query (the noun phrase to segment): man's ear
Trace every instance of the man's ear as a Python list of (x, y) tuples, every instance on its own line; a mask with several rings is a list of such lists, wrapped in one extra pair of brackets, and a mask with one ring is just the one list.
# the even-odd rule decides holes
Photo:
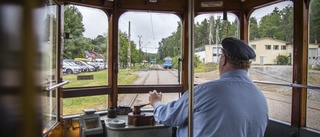
[(225, 55), (222, 60), (220, 61), (222, 61), (222, 65), (225, 66), (227, 63), (227, 57)]

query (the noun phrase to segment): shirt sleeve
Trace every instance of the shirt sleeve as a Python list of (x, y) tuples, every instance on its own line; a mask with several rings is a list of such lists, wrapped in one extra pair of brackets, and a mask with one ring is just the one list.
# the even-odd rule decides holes
[(181, 125), (185, 122), (187, 122), (188, 116), (188, 95), (186, 91), (185, 95), (184, 93), (181, 98), (180, 98), (176, 101), (171, 102), (166, 105), (161, 102), (156, 102), (154, 105), (154, 117), (157, 122), (169, 126), (177, 126)]

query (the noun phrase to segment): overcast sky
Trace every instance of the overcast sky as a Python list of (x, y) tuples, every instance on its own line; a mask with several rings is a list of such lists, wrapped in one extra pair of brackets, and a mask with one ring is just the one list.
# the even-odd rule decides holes
[[(148, 52), (156, 53), (157, 51), (158, 44), (162, 39), (167, 37), (171, 35), (177, 29), (178, 23), (176, 23), (181, 21), (176, 15), (168, 14), (152, 13), (131, 12), (121, 15), (119, 23), (119, 28), (122, 32), (126, 32), (128, 34), (128, 25), (130, 20), (131, 34), (131, 40), (133, 40), (135, 44), (139, 45), (139, 37), (141, 37), (140, 41), (142, 42), (141, 46), (143, 51)], [(83, 16), (83, 21), (85, 28), (84, 37), (95, 38), (99, 35), (106, 35), (108, 31), (108, 24), (107, 17), (104, 12), (96, 9), (88, 8), (77, 6), (79, 10)], [(255, 16), (259, 21), (261, 17), (272, 12), (275, 6), (281, 9), (293, 3), (289, 1), (285, 1), (274, 5), (259, 9), (253, 12), (251, 16)], [(194, 22), (201, 21), (205, 18), (209, 18), (211, 15), (218, 16), (222, 16), (222, 14), (207, 14), (205, 15), (197, 16)], [(232, 14), (228, 14), (228, 21), (233, 22), (235, 18)]]

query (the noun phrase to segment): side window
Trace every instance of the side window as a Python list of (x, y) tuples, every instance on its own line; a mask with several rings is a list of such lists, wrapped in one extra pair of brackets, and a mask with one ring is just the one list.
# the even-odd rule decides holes
[[(255, 10), (251, 15), (249, 19), (250, 28), (249, 41), (250, 44), (256, 44), (256, 59), (252, 63), (249, 73), (249, 75), (253, 80), (274, 82), (281, 83), (292, 83), (292, 67), (291, 63), (292, 59), (291, 55), (292, 53), (292, 45), (285, 46), (281, 46), (281, 51), (279, 45), (286, 45), (286, 43), (292, 43), (293, 25), (293, 21), (292, 17), (293, 13), (293, 2), (286, 1)], [(291, 122), (291, 106), (292, 94), (291, 96), (292, 88), (290, 87), (281, 86), (266, 84), (260, 84), (256, 84), (263, 92), (267, 99), (269, 110), (269, 117), (275, 119), (287, 122)], [(281, 34), (277, 32), (286, 32)], [(281, 113), (278, 112), (281, 110)]]
[[(70, 5), (66, 5), (64, 13), (64, 31), (65, 35), (64, 38), (62, 69), (63, 69), (63, 80), (67, 80), (70, 82), (63, 88), (79, 88), (88, 87), (107, 86), (108, 82), (108, 71), (107, 62), (108, 38), (107, 34), (108, 30), (108, 17), (102, 10), (80, 6)], [(94, 96), (71, 98), (67, 98), (63, 99), (63, 115), (83, 113), (81, 110), (91, 108), (98, 110), (106, 110), (108, 100), (106, 95), (101, 95), (99, 96)]]
[(271, 45), (265, 45), (265, 49), (267, 50), (271, 50)]
[(286, 50), (286, 45), (281, 45), (281, 50)]
[(57, 64), (58, 34), (58, 24), (59, 20), (58, 15), (58, 7), (53, 1), (49, 0), (45, 5), (43, 11), (41, 8), (41, 13), (43, 16), (41, 21), (42, 26), (38, 27), (42, 29), (44, 35), (41, 38), (42, 43), (41, 44), (41, 55), (42, 84), (42, 88), (43, 88), (41, 96), (42, 113), (43, 129), (43, 134), (50, 130), (56, 124), (59, 117), (57, 114), (58, 108), (58, 90), (54, 89), (50, 90), (50, 88), (57, 85), (57, 79), (58, 81), (57, 74), (59, 65)]
[(252, 49), (256, 50), (256, 45), (251, 45)]
[[(308, 85), (313, 86), (320, 86), (320, 49), (319, 45), (320, 35), (319, 23), (317, 22), (320, 22), (320, 1), (318, 0), (311, 0), (309, 6), (309, 38), (308, 55), (309, 59), (308, 60)], [(309, 128), (316, 129), (318, 132), (320, 129), (320, 118), (318, 117), (320, 114), (319, 107), (318, 107), (320, 103), (320, 89), (307, 89), (307, 118), (306, 126)]]

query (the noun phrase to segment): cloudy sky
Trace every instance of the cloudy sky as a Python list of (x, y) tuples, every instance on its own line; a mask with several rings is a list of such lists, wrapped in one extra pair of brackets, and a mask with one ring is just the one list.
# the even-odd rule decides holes
[[(169, 14), (151, 13), (143, 12), (145, 13), (135, 12), (131, 12), (121, 15), (119, 23), (119, 28), (122, 32), (126, 32), (128, 35), (129, 25), (130, 21), (131, 33), (131, 40), (133, 40), (135, 44), (139, 45), (139, 37), (141, 37), (140, 41), (142, 42), (141, 46), (143, 51), (148, 52), (156, 53), (158, 45), (162, 38), (165, 38), (171, 35), (177, 29), (178, 23), (181, 20), (175, 15)], [(108, 31), (108, 25), (107, 16), (102, 11), (95, 9), (88, 8), (77, 6), (79, 10), (83, 16), (83, 22), (85, 26), (86, 31), (84, 33), (84, 37), (94, 38), (98, 35), (106, 35)], [(253, 12), (252, 16), (256, 17), (259, 20), (263, 16), (273, 11), (274, 7), (278, 7), (280, 9), (289, 5), (292, 5), (292, 2), (286, 1), (274, 5), (259, 9)], [(205, 14), (207, 15), (202, 15), (195, 18), (195, 22), (201, 21), (205, 18), (210, 18), (208, 17), (212, 15), (216, 16), (222, 16), (222, 14)], [(232, 14), (228, 14), (228, 21), (233, 22), (235, 18)]]

